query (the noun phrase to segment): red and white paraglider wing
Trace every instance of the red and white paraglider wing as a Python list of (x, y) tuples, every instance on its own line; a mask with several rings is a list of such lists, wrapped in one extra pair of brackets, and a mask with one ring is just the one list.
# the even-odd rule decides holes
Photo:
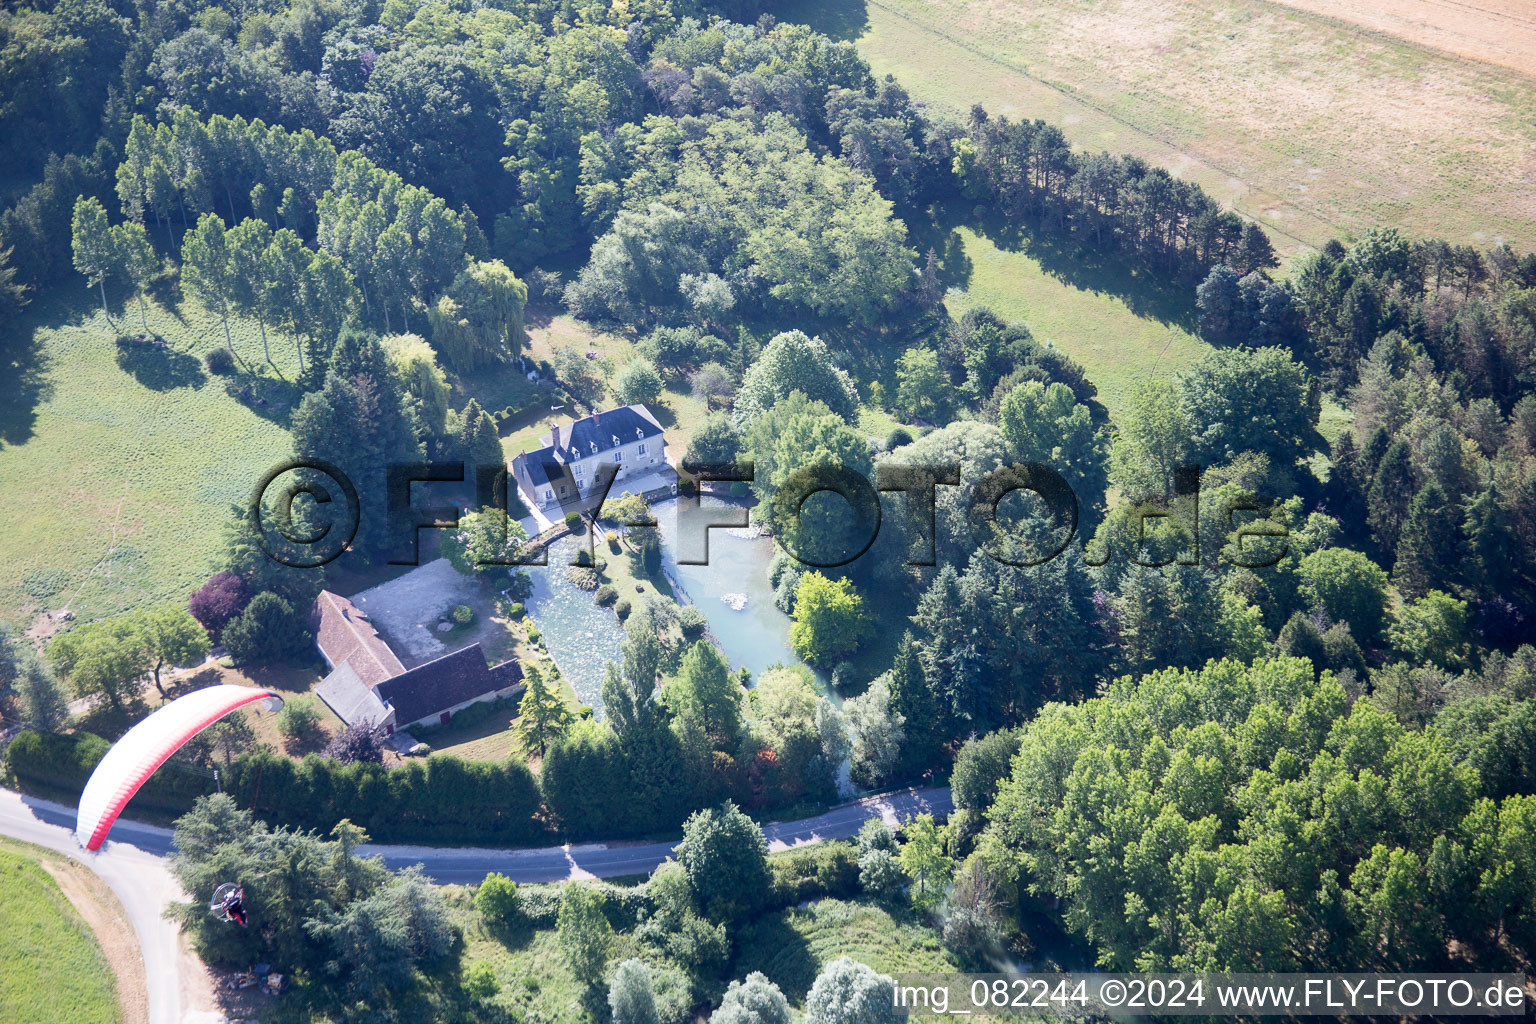
[(107, 753), (95, 769), (82, 792), (78, 808), (76, 837), (88, 851), (98, 850), (124, 806), (164, 762), (194, 736), (234, 710), (264, 700), (271, 711), (282, 706), (282, 698), (267, 690), (222, 683), (189, 693), (161, 707), (129, 730)]

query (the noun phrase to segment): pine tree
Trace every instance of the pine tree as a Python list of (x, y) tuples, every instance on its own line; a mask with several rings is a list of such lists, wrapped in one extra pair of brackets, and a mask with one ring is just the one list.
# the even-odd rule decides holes
[(467, 461), (476, 466), (494, 466), (506, 462), (494, 421), (472, 397), (459, 416), (459, 428), (456, 438), (457, 447)]
[(1429, 483), (1413, 500), (1396, 548), (1397, 558), (1393, 576), (1394, 582), (1406, 597), (1421, 597), (1431, 589), (1452, 589), (1458, 575), (1462, 546), (1457, 512), (1437, 483)]
[(1306, 658), (1312, 663), (1315, 672), (1320, 672), (1327, 667), (1328, 657), (1323, 635), (1309, 615), (1299, 611), (1294, 613), (1279, 633), (1276, 643), (1280, 652), (1286, 656)]
[(1374, 479), (1381, 462), (1392, 443), (1392, 436), (1383, 424), (1377, 427), (1368, 440), (1361, 452), (1360, 461), (1361, 469), (1360, 480), (1362, 491), (1368, 491), (1370, 484)]
[(1346, 431), (1334, 447), (1331, 470), (1326, 492), (1331, 506), (1330, 513), (1347, 529), (1358, 530), (1365, 519), (1366, 498), (1364, 481), (1368, 478), (1362, 476), (1361, 455), (1351, 432)]
[(529, 665), (525, 671), (526, 690), (519, 706), (519, 716), (514, 728), (520, 747), (531, 756), (535, 751), (542, 760), (548, 748), (566, 735), (574, 719), (570, 709), (562, 695), (544, 682), (542, 673), (536, 665)]
[(1392, 441), (1380, 462), (1367, 498), (1367, 520), (1378, 543), (1385, 551), (1396, 548), (1402, 527), (1415, 493), (1415, 487), (1409, 446), (1403, 439)]
[(1504, 597), (1512, 578), (1512, 568), (1518, 557), (1518, 548), (1505, 506), (1494, 482), (1490, 482), (1489, 486), (1470, 504), (1464, 524), (1468, 553), (1473, 569), (1468, 578), (1476, 581), (1477, 589), (1486, 596)]
[(939, 703), (924, 674), (918, 649), (911, 633), (907, 632), (899, 643), (891, 668), (887, 676), (891, 694), (890, 708), (905, 719), (906, 741), (903, 745), (900, 771), (905, 774), (924, 769), (933, 763), (944, 738)]
[(26, 287), (16, 281), (16, 268), (10, 264), (12, 249), (0, 250), (0, 332), (8, 329), (13, 320), (27, 304), (29, 300)]
[(1236, 260), (1243, 274), (1279, 266), (1279, 261), (1267, 235), (1259, 225), (1253, 222), (1249, 222), (1244, 225)]

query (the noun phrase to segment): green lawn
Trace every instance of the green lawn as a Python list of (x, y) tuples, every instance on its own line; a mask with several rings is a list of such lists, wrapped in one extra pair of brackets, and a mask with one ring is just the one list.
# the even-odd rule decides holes
[[(69, 606), (83, 621), (115, 613), (147, 601), (180, 600), (205, 580), (221, 550), (221, 531), (231, 504), (244, 504), (263, 473), (292, 453), (286, 425), (296, 394), (267, 368), (246, 402), (233, 395), (231, 379), (207, 375), (201, 357), (225, 340), (218, 320), (190, 302), (173, 309), (152, 305), (149, 325), (171, 343), (168, 350), (146, 349), (122, 358), (100, 309), (46, 298), (33, 304), (19, 329), (34, 333), (18, 375), (0, 384), (0, 497), (6, 514), (5, 541), (0, 547), (0, 618), (25, 625), (38, 611)], [(235, 325), (235, 348), (255, 367), (262, 359), (255, 323)], [(290, 380), (298, 367), (292, 345), (269, 331), (275, 362)], [(140, 328), (136, 307), (118, 325), (135, 332)]]
[(0, 962), (0, 1021), (10, 1024), (113, 1024), (122, 1019), (114, 982), (106, 959), (94, 936), (54, 880), (35, 859), (7, 849), (0, 849)]
[(1150, 377), (1176, 374), (1211, 348), (1192, 333), (1179, 306), (1180, 296), (1154, 287), (1144, 277), (1132, 276), (1084, 261), (1065, 258), (1049, 249), (1003, 249), (975, 230), (964, 227), (956, 230), (963, 244), (968, 278), (963, 287), (951, 288), (945, 302), (956, 317), (972, 306), (985, 305), (1007, 318), (1025, 320), (1037, 340), (1058, 347), (1084, 366), (1112, 418), (1122, 410), (1135, 384)]

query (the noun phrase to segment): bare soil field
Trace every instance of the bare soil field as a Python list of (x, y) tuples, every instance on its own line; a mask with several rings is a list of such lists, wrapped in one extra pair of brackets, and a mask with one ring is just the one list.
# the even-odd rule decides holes
[[(1427, 0), (1293, 0), (1299, 9), (1266, 0), (846, 0), (787, 12), (856, 42), (877, 73), (893, 73), (920, 99), (961, 117), (978, 100), (992, 112), (1054, 121), (1078, 148), (1135, 153), (1202, 184), (1220, 200), (1267, 225), (1283, 249), (1293, 250), (1383, 224), (1485, 246), (1505, 239), (1517, 247), (1536, 248), (1536, 82), (1508, 68), (1477, 62), (1359, 27), (1348, 18), (1350, 9), (1401, 8)], [(1525, 17), (1536, 1), (1460, 0), (1469, 26), (1484, 18)], [(1524, 21), (1514, 21), (1500, 35), (1516, 49)], [(1448, 20), (1453, 0), (1435, 0)]]
[(1275, 3), (1346, 22), (1472, 60), (1495, 64), (1536, 77), (1536, 0), (1270, 0)]

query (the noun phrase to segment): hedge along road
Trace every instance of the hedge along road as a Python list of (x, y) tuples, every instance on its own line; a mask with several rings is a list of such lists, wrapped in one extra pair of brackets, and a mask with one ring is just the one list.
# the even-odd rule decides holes
[[(142, 951), (148, 982), (150, 1024), (184, 1024), (179, 989), (179, 929), (163, 917), (164, 909), (183, 896), (164, 858), (173, 851), (171, 830), (120, 818), (101, 851), (92, 855), (80, 849), (73, 835), (75, 809), (0, 788), (0, 833), (66, 854), (89, 866), (114, 890), (129, 915)], [(516, 850), (367, 844), (358, 848), (359, 855), (379, 857), (392, 871), (420, 864), (428, 876), (440, 884), (479, 883), (488, 872), (499, 872), (518, 882), (534, 883), (647, 874), (671, 855), (675, 842), (633, 844), (592, 844)], [(949, 788), (904, 789), (855, 801), (808, 819), (765, 825), (763, 831), (771, 853), (829, 840), (853, 837), (865, 820), (877, 816), (894, 825), (921, 812), (944, 816), (953, 809)]]

